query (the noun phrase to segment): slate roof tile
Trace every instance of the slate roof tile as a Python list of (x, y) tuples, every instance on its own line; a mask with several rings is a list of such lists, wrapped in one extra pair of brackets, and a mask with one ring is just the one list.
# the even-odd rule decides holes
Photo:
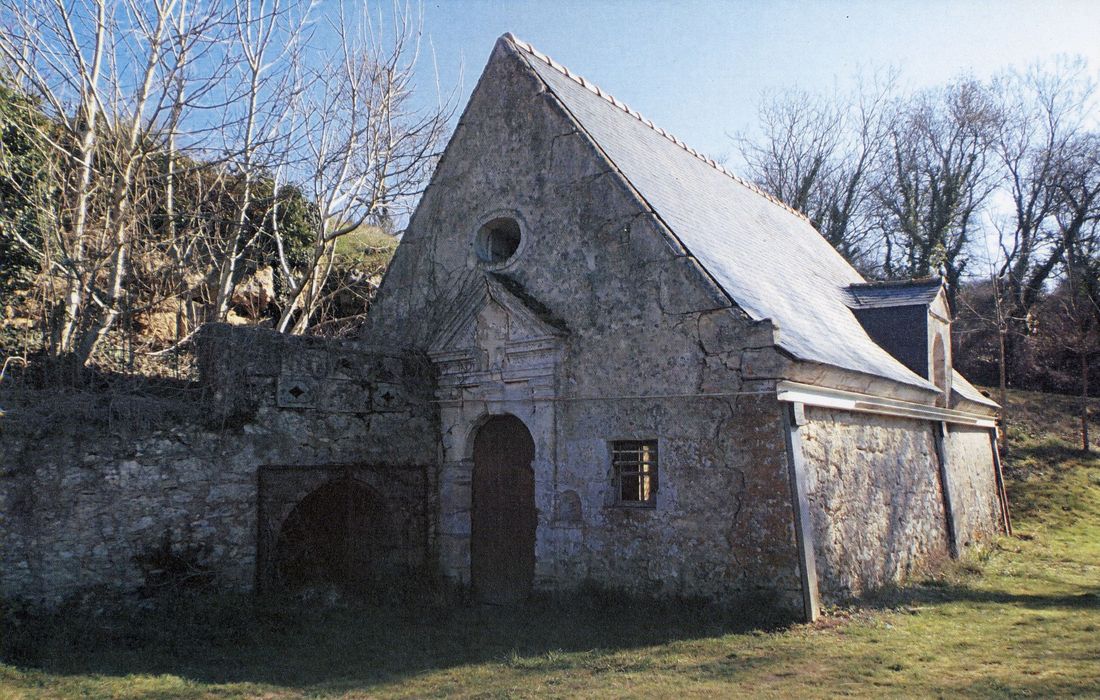
[(849, 308), (875, 308), (928, 305), (934, 302), (942, 287), (942, 280), (937, 277), (924, 279), (859, 283), (848, 286)]

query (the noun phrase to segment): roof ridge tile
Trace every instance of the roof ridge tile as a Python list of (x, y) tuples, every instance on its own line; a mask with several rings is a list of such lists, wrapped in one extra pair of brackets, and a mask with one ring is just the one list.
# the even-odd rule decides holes
[(733, 173), (714, 160), (687, 146), (684, 142), (632, 109), (623, 102), (584, 78), (571, 72), (567, 67), (541, 52), (528, 42), (522, 40), (509, 32), (501, 37), (519, 49), (538, 59), (560, 73), (611, 104), (618, 109), (637, 119), (671, 142), (716, 170), (769, 201), (812, 225), (810, 219), (804, 214), (753, 183)]

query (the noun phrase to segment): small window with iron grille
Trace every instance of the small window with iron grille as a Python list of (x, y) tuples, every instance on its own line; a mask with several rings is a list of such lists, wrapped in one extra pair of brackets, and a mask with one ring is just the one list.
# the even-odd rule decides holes
[(620, 505), (641, 506), (654, 506), (658, 485), (658, 444), (656, 440), (631, 440), (612, 442), (612, 462), (616, 493), (616, 503)]

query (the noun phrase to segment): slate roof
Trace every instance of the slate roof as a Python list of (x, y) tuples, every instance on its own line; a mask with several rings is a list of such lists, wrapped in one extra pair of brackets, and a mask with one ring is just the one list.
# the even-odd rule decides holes
[(874, 308), (916, 306), (927, 306), (934, 302), (942, 287), (942, 280), (936, 277), (926, 279), (861, 283), (848, 285), (849, 308)]
[(966, 380), (957, 370), (953, 370), (952, 381), (952, 390), (961, 397), (967, 400), (993, 408), (1001, 408), (998, 403), (982, 394), (983, 393)]
[(849, 308), (848, 286), (866, 282), (803, 216), (708, 159), (589, 82), (573, 74), (526, 43), (507, 33), (501, 40), (510, 43), (675, 236), (740, 308), (755, 320), (770, 319), (778, 326), (778, 345), (798, 359), (826, 364), (935, 390), (932, 384), (914, 373), (872, 341)]

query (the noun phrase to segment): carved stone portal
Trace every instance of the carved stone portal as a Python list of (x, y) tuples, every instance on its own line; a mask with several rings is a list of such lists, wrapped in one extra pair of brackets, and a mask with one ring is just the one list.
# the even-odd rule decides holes
[(486, 274), (481, 287), (469, 295), (428, 351), (440, 374), (437, 395), (443, 432), (444, 464), (440, 481), (440, 553), (442, 573), (458, 583), (471, 584), (471, 506), (473, 499), (473, 442), (478, 430), (493, 416), (512, 415), (524, 423), (534, 443), (533, 471), (537, 525), (535, 575), (536, 585), (543, 567), (537, 559), (539, 533), (551, 519), (553, 499), (552, 467), (554, 462), (554, 402), (558, 370), (568, 329), (511, 281)]

